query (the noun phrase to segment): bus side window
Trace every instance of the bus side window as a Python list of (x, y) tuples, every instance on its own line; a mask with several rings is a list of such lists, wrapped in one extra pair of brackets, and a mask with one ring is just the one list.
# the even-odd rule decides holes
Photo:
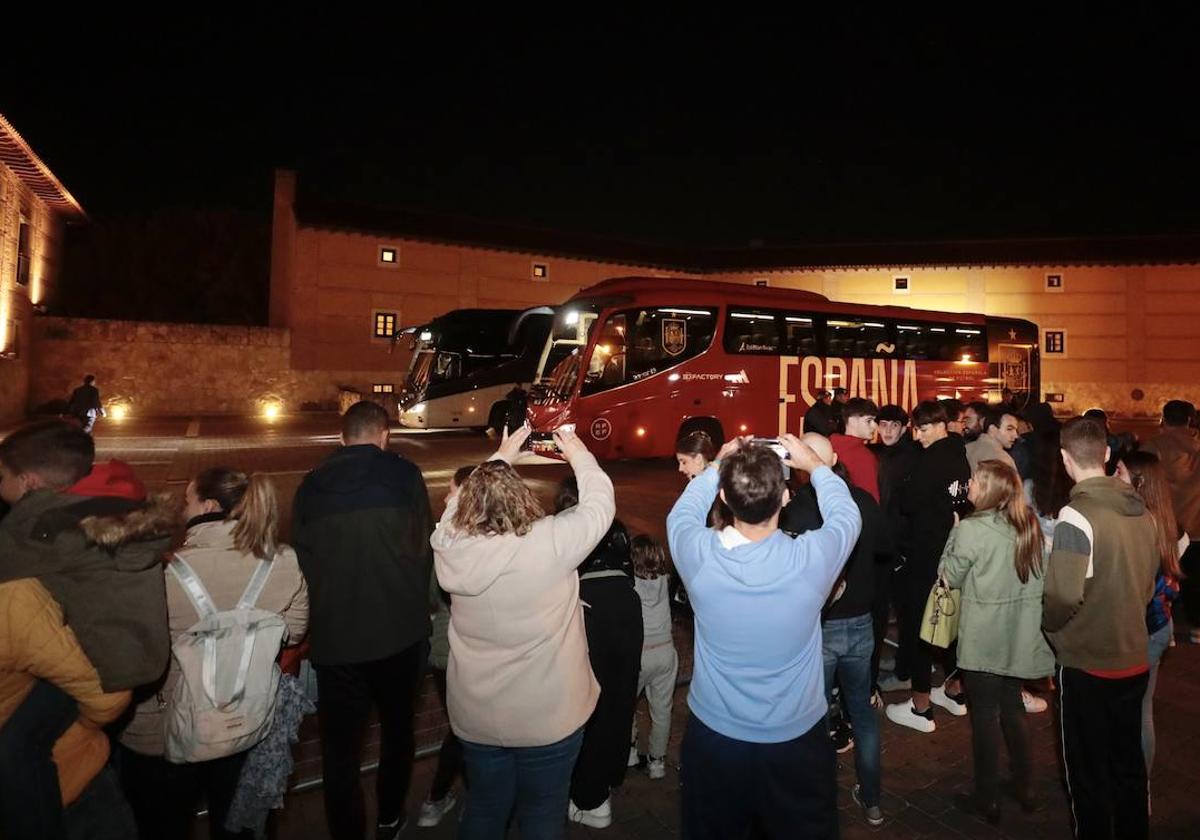
[(817, 355), (818, 348), (814, 321), (812, 317), (798, 313), (785, 313), (783, 317), (784, 339), (784, 354), (801, 357)]
[(581, 393), (589, 395), (646, 378), (693, 357), (707, 350), (715, 333), (716, 315), (714, 310), (680, 306), (629, 310), (611, 315), (602, 327)]
[(891, 339), (891, 331), (884, 321), (859, 320), (850, 316), (835, 316), (828, 317), (826, 322), (825, 339), (825, 355), (831, 357), (854, 358), (870, 358), (874, 357), (895, 358), (895, 347)]
[(776, 313), (764, 310), (730, 309), (727, 316), (723, 344), (726, 352), (736, 354), (751, 354), (776, 355), (780, 353), (781, 338)]

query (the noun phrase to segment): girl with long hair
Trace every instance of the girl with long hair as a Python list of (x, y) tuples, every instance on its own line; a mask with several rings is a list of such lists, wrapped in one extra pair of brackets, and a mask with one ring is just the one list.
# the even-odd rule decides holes
[(981, 461), (969, 485), (969, 499), (976, 510), (953, 528), (941, 560), (941, 573), (949, 585), (962, 591), (957, 661), (966, 682), (972, 728), (972, 742), (975, 772), (975, 795), (960, 798), (959, 806), (995, 822), (999, 820), (999, 737), (1003, 736), (1011, 762), (1015, 796), (1025, 810), (1033, 810), (1030, 743), (1021, 693), (1023, 681), (1051, 675), (1055, 659), (1041, 631), (1043, 584), (1044, 544), (1037, 516), (1027, 503), (1018, 473), (1009, 465), (996, 460)]
[(1155, 752), (1155, 735), (1153, 715), (1153, 701), (1160, 661), (1173, 636), (1172, 603), (1179, 594), (1182, 575), (1179, 558), (1188, 545), (1188, 536), (1182, 533), (1175, 516), (1165, 472), (1157, 456), (1149, 452), (1136, 450), (1122, 455), (1116, 466), (1116, 476), (1134, 488), (1144, 502), (1156, 525), (1156, 546), (1160, 559), (1160, 568), (1156, 578), (1154, 594), (1147, 608), (1146, 621), (1149, 637), (1148, 646), (1149, 678), (1142, 703), (1142, 745), (1148, 777), (1153, 763)]
[[(706, 431), (698, 430), (678, 438), (675, 449), (678, 471), (690, 480), (701, 474), (716, 457), (717, 447), (711, 436)], [(733, 522), (732, 517), (725, 503), (719, 498), (714, 501), (708, 517), (708, 526), (720, 529)]]
[[(294, 550), (278, 542), (278, 503), (275, 488), (269, 477), (218, 466), (199, 473), (186, 487), (182, 515), (186, 528), (184, 543), (174, 554), (192, 569), (219, 611), (234, 609), (261, 560), (270, 563), (270, 572), (255, 607), (280, 614), (288, 627), (287, 645), (301, 643), (308, 626), (308, 593)], [(208, 803), (211, 837), (236, 837), (242, 834), (225, 831), (225, 820), (247, 752), (198, 763), (174, 764), (165, 760), (164, 723), (165, 698), (170, 698), (180, 677), (179, 663), (172, 658), (163, 686), (138, 706), (121, 738), (119, 764), (122, 783), (137, 820), (140, 836), (172, 838), (190, 836), (189, 826), (202, 796)], [(176, 574), (165, 574), (169, 628), (173, 640), (200, 618)]]

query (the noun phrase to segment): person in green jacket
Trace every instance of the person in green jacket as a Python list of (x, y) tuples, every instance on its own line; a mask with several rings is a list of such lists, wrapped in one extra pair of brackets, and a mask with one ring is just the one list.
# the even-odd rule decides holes
[(976, 510), (953, 529), (941, 558), (941, 574), (949, 586), (962, 590), (958, 643), (958, 666), (964, 675), (969, 698), (975, 778), (975, 795), (960, 797), (959, 806), (994, 823), (999, 820), (998, 787), (998, 744), (1001, 731), (1010, 757), (1015, 796), (1026, 811), (1034, 810), (1030, 741), (1021, 694), (1023, 680), (1045, 677), (1053, 672), (1054, 656), (1041, 630), (1043, 589), (1043, 539), (1036, 515), (1026, 503), (1018, 473), (1009, 465), (995, 459), (980, 462), (969, 486), (969, 498)]

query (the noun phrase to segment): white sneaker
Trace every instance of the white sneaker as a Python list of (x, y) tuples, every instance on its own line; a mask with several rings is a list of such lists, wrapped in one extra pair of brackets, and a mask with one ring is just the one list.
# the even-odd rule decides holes
[(1022, 690), (1021, 695), (1025, 711), (1032, 714), (1045, 712), (1048, 708), (1048, 702), (1044, 699), (1034, 695), (1028, 691)]
[(661, 779), (665, 777), (665, 759), (662, 757), (654, 757), (652, 756), (648, 758), (647, 772), (651, 780)]
[(966, 698), (963, 694), (952, 696), (947, 693), (944, 685), (933, 688), (930, 693), (930, 698), (931, 702), (945, 709), (955, 716), (965, 716), (968, 712), (966, 704), (962, 701)]
[(433, 827), (438, 825), (442, 818), (458, 803), (454, 794), (451, 790), (440, 800), (436, 801), (426, 800), (421, 805), (417, 823), (418, 827)]
[(913, 729), (923, 733), (933, 733), (936, 729), (936, 725), (933, 719), (932, 706), (923, 713), (918, 713), (910, 700), (888, 705), (885, 710), (886, 717), (893, 722)]
[(612, 821), (611, 799), (606, 799), (601, 805), (589, 810), (581, 809), (576, 806), (573, 801), (569, 801), (568, 818), (570, 822), (577, 823), (593, 828), (602, 829), (611, 825)]

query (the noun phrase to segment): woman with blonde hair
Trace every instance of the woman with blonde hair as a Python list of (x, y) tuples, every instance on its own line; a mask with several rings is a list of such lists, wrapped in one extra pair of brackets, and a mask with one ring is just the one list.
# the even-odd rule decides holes
[(1148, 653), (1149, 677), (1143, 700), (1142, 713), (1142, 746), (1148, 776), (1153, 764), (1155, 752), (1155, 735), (1153, 715), (1153, 702), (1160, 660), (1172, 638), (1172, 602), (1179, 596), (1181, 575), (1180, 557), (1190, 543), (1188, 535), (1183, 533), (1174, 514), (1166, 473), (1158, 457), (1148, 451), (1131, 451), (1122, 455), (1116, 466), (1116, 476), (1133, 488), (1143, 500), (1155, 523), (1157, 536), (1156, 545), (1161, 561), (1155, 584), (1154, 594), (1147, 608)]
[[(174, 556), (188, 565), (209, 595), (217, 612), (235, 608), (261, 561), (269, 562), (269, 572), (255, 607), (280, 614), (289, 629), (286, 644), (295, 645), (303, 640), (308, 624), (308, 593), (294, 550), (277, 540), (278, 505), (275, 487), (268, 477), (217, 466), (200, 473), (186, 486), (183, 513), (186, 529), (185, 540)], [(118, 761), (123, 788), (134, 811), (141, 837), (181, 838), (191, 836), (189, 826), (202, 795), (209, 808), (210, 838), (241, 836), (224, 830), (225, 820), (247, 752), (198, 763), (173, 764), (165, 759), (164, 712), (181, 673), (173, 656), (163, 684), (137, 707), (134, 717), (121, 735)], [(169, 629), (173, 640), (199, 620), (199, 615), (177, 574), (166, 574)]]
[(431, 539), (439, 585), (451, 596), (447, 682), (450, 724), (461, 742), (470, 788), (459, 838), (504, 838), (509, 820), (515, 814), (523, 837), (558, 838), (565, 836), (572, 770), (582, 743), (584, 725), (598, 702), (599, 688), (589, 663), (577, 568), (606, 534), (616, 514), (612, 483), (573, 431), (559, 430), (553, 439), (578, 478), (579, 504), (549, 517), (512, 465), (530, 431), (525, 428), (506, 436), (493, 458), (477, 467), (448, 505)]
[(962, 590), (957, 660), (966, 682), (971, 720), (975, 779), (974, 795), (959, 798), (959, 806), (992, 822), (999, 821), (998, 787), (999, 737), (1002, 732), (1013, 773), (1013, 787), (1017, 800), (1026, 811), (1034, 810), (1030, 743), (1021, 694), (1023, 681), (1048, 676), (1053, 672), (1054, 657), (1041, 631), (1044, 545), (1036, 514), (1026, 502), (1018, 473), (1009, 465), (997, 460), (981, 461), (970, 483), (968, 497), (976, 510), (953, 528), (941, 558), (941, 574), (950, 587)]

